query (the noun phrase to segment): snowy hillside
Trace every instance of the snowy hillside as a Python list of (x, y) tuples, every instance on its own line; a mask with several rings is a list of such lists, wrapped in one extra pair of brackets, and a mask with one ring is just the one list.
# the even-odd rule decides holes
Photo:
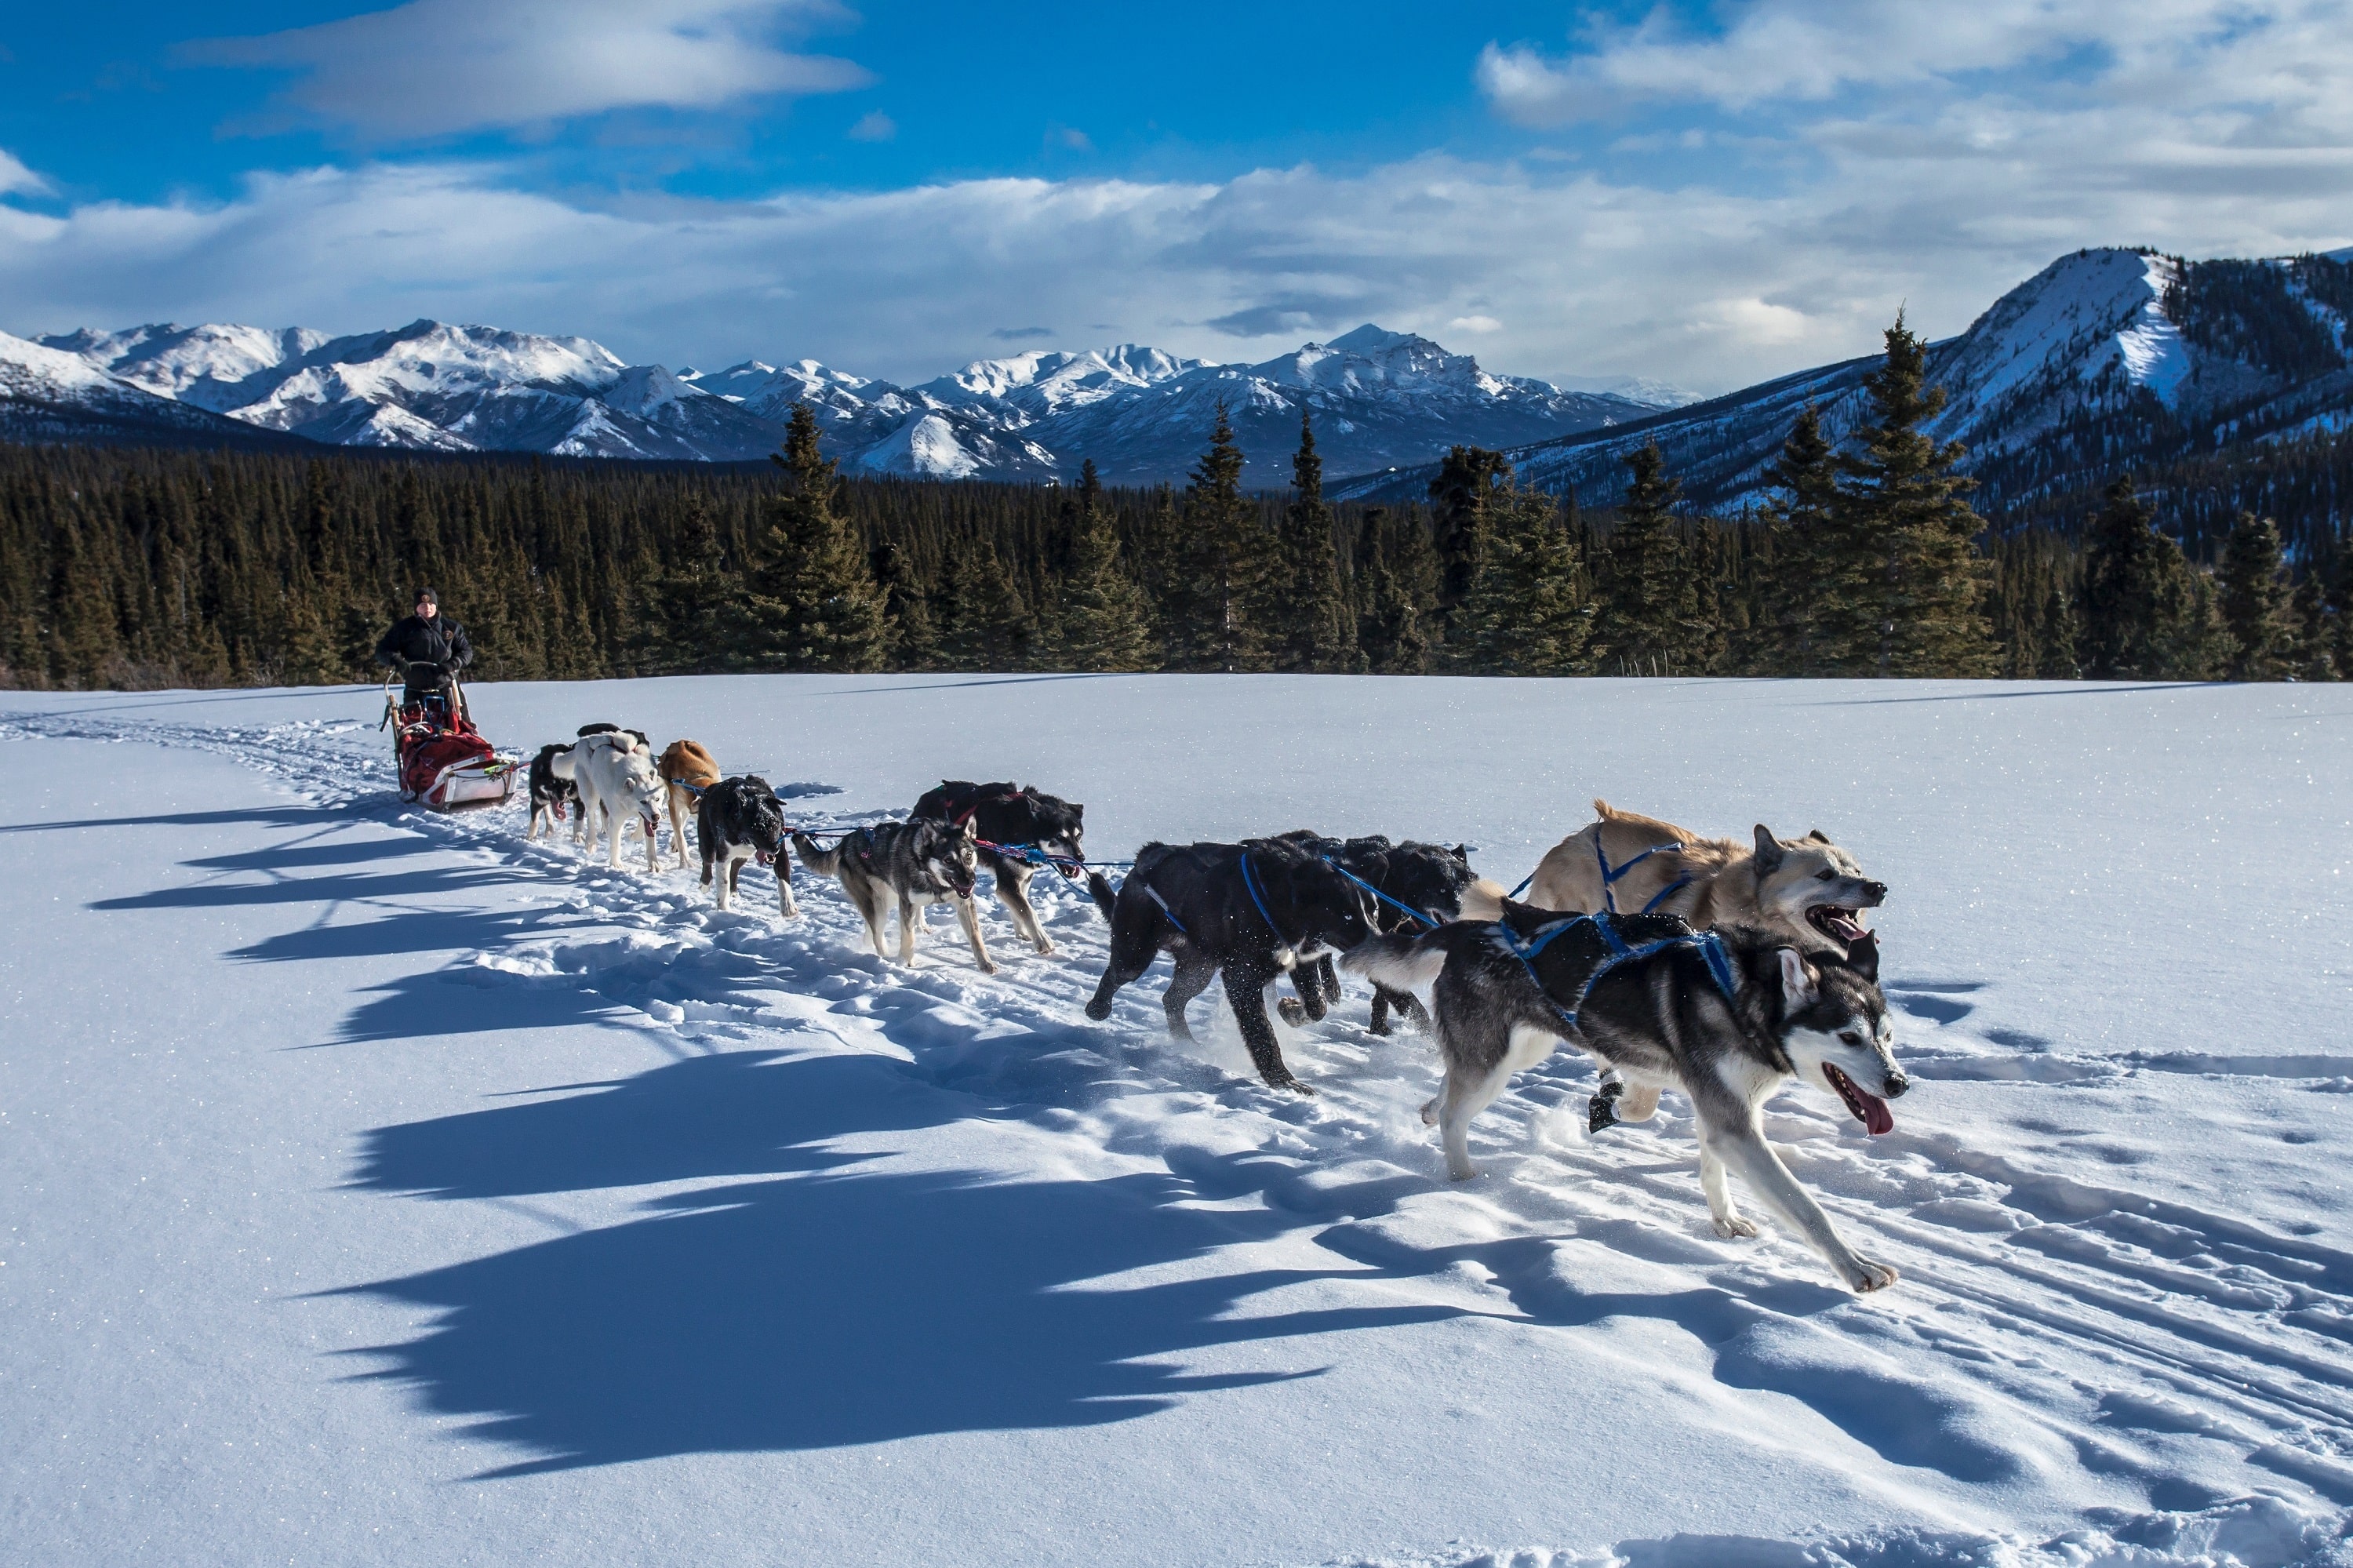
[(686, 874), (586, 865), (566, 844), (524, 844), (521, 810), (434, 819), (396, 802), (373, 691), (0, 694), (0, 828), (16, 864), (0, 980), (16, 1028), (0, 1036), (0, 1430), (9, 1435), (0, 1560), (26, 1563), (1260, 1564), (1279, 1568), (2345, 1568), (2353, 1491), (2353, 1149), (2348, 729), (2328, 688), (1291, 678), (1287, 677), (746, 677), (478, 689), (485, 728), (522, 746), (605, 718), (705, 740), (730, 768), (761, 770), (813, 827), (894, 814), (942, 775), (1021, 779), (1086, 801), (1090, 851), (1301, 826), (1471, 842), (1482, 872), (1515, 882), (1597, 793), (1711, 831), (1825, 829), (1894, 889), (1877, 917), (1911, 1091), (1877, 1139), (1821, 1095), (1783, 1094), (1766, 1127), (1857, 1245), (1903, 1271), (1894, 1290), (1853, 1298), (1786, 1234), (1732, 1243), (1707, 1224), (1687, 1106), (1590, 1139), (1578, 1129), (1590, 1072), (1563, 1057), (1525, 1075), (1473, 1130), (1480, 1178), (1452, 1186), (1415, 1110), (1436, 1079), (1426, 1041), (1367, 1035), (1364, 993), (1283, 1044), (1314, 1100), (1259, 1088), (1213, 987), (1185, 1047), (1159, 1027), (1163, 963), (1099, 1025), (1081, 1011), (1103, 959), (1100, 917), (1050, 876), (1038, 885), (1059, 957), (1035, 957), (986, 905), (999, 974), (984, 976), (941, 918), (912, 970), (873, 958), (836, 886), (804, 875), (797, 923), (759, 900), (722, 916)]
[[(2000, 300), (1962, 334), (1932, 346), (1928, 373), (1949, 398), (1935, 433), (1967, 444), (1986, 500), (2019, 499), (2056, 488), (2084, 486), (2133, 461), (2345, 424), (2353, 418), (2353, 342), (2346, 334), (2346, 312), (2353, 306), (2353, 263), (2329, 257), (2190, 263), (2148, 252), (2110, 248), (2067, 255)], [(1811, 401), (1835, 431), (1859, 418), (1875, 356), (1809, 370), (1601, 434), (1590, 432), (1512, 450), (1519, 471), (1549, 489), (1573, 484), (1584, 498), (1607, 501), (1622, 486), (1626, 454), (1655, 439), (1695, 503), (1731, 511), (1765, 498), (1764, 475), (1798, 411)], [(1430, 473), (1406, 471), (1361, 480), (1345, 493), (1419, 495)]]
[(0, 439), (27, 441), (101, 439), (139, 442), (271, 445), (269, 439), (199, 407), (180, 402), (97, 366), (79, 355), (0, 333)]
[(40, 340), (146, 392), (322, 442), (451, 450), (520, 450), (596, 457), (745, 461), (775, 450), (794, 403), (809, 403), (824, 428), (828, 450), (851, 471), (1033, 482), (1067, 478), (1092, 455), (1107, 479), (1135, 483), (1182, 480), (1205, 445), (1219, 397), (1232, 405), (1246, 450), (1259, 454), (1252, 483), (1284, 483), (1302, 402), (1315, 409), (1335, 474), (1421, 460), (1459, 440), (1500, 446), (1641, 417), (1658, 406), (1620, 393), (1572, 392), (1523, 377), (1499, 377), (1425, 339), (1369, 327), (1257, 366), (1218, 366), (1136, 344), (984, 360), (907, 388), (802, 360), (781, 367), (750, 359), (717, 371), (629, 366), (596, 343), (420, 321), (398, 331), (332, 339), (310, 329), (157, 325), (111, 333), (82, 330)]

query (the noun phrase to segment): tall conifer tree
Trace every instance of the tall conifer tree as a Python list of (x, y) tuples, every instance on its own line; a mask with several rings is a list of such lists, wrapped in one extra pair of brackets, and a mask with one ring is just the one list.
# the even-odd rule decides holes
[(1145, 593), (1121, 567), (1118, 539), (1102, 503), (1102, 488), (1092, 458), (1082, 465), (1071, 566), (1062, 595), (1059, 654), (1065, 667), (1083, 671), (1124, 673), (1155, 669), (1159, 662)]
[(785, 447), (773, 460), (787, 475), (786, 489), (765, 504), (757, 560), (739, 615), (734, 661), (743, 668), (849, 673), (879, 669), (888, 650), (882, 596), (871, 578), (862, 546), (836, 508), (837, 464), (821, 456), (816, 417), (805, 403), (796, 403), (789, 419)]
[(1663, 455), (1654, 441), (1629, 455), (1630, 483), (1620, 503), (1618, 525), (1609, 540), (1603, 562), (1600, 617), (1596, 635), (1603, 646), (1605, 672), (1612, 673), (1688, 673), (1688, 641), (1696, 613), (1695, 587), (1682, 525), (1673, 509), (1681, 494), (1681, 482), (1665, 473)]
[(1219, 400), (1210, 445), (1197, 466), (1186, 496), (1184, 516), (1189, 578), (1185, 589), (1187, 607), (1183, 646), (1187, 662), (1196, 668), (1232, 672), (1265, 669), (1268, 662), (1266, 620), (1270, 583), (1275, 566), (1273, 542), (1260, 522), (1255, 505), (1241, 494), (1240, 481), (1246, 460), (1236, 442), (1225, 403)]
[(1323, 460), (1316, 450), (1310, 416), (1303, 402), (1300, 446), (1294, 457), (1293, 495), (1284, 514), (1280, 563), (1271, 599), (1279, 668), (1299, 671), (1341, 673), (1359, 667), (1356, 627), (1341, 571), (1331, 509), (1323, 495)]
[(1865, 383), (1871, 404), (1867, 421), (1852, 433), (1852, 450), (1840, 459), (1841, 583), (1875, 579), (1859, 605), (1839, 607), (1849, 615), (1860, 609), (1853, 642), (1829, 650), (1840, 673), (1900, 676), (1964, 676), (1993, 673), (1998, 652), (1983, 609), (1988, 574), (1974, 542), (1984, 524), (1961, 498), (1975, 483), (1954, 471), (1967, 450), (1958, 442), (1939, 443), (1921, 429), (1946, 407), (1944, 389), (1926, 387), (1926, 346), (1901, 315), (1884, 335), (1885, 360)]
[(2221, 614), (2230, 641), (2229, 677), (2240, 681), (2274, 681), (2285, 676), (2294, 642), (2288, 620), (2289, 592), (2283, 570), (2283, 549), (2274, 520), (2243, 512), (2228, 538), (2217, 575)]

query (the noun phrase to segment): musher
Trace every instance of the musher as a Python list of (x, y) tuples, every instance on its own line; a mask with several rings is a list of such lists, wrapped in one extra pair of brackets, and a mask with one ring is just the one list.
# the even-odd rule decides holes
[[(405, 687), (402, 702), (404, 707), (438, 694), (448, 700), (456, 673), (471, 662), (473, 652), (463, 627), (438, 614), (438, 591), (429, 586), (417, 591), (413, 614), (395, 623), (375, 648), (377, 662), (404, 674)], [(419, 664), (438, 673), (438, 679), (429, 686), (417, 683), (425, 674)]]

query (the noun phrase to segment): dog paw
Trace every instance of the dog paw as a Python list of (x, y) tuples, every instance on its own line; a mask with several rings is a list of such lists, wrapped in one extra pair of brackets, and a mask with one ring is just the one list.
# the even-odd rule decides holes
[(1058, 950), (1051, 942), (1041, 939), (1036, 946), (1036, 951), (1040, 956), (1055, 956)]
[(1848, 1272), (1848, 1282), (1860, 1294), (1892, 1286), (1900, 1277), (1894, 1267), (1856, 1256), (1851, 1259), (1852, 1266)]
[(1608, 1092), (1612, 1089), (1622, 1089), (1621, 1086), (1612, 1084), (1604, 1086), (1604, 1092), (1594, 1095), (1588, 1101), (1588, 1135), (1597, 1134), (1620, 1121), (1616, 1110), (1617, 1095)]
[(1419, 1113), (1420, 1118), (1425, 1125), (1437, 1125), (1439, 1118), (1440, 1100), (1436, 1097), (1422, 1106)]
[(1315, 1097), (1316, 1092), (1313, 1086), (1294, 1077), (1287, 1076), (1282, 1078), (1267, 1080), (1270, 1086), (1308, 1097)]
[(1457, 1166), (1450, 1162), (1447, 1174), (1450, 1181), (1465, 1181), (1475, 1178), (1478, 1173), (1477, 1167), (1467, 1163)]
[(1302, 1027), (1307, 1016), (1303, 1003), (1294, 997), (1283, 997), (1278, 1001), (1277, 1011), (1283, 1022), (1293, 1028)]
[(1755, 1238), (1761, 1234), (1757, 1223), (1736, 1216), (1728, 1218), (1718, 1218), (1714, 1221), (1715, 1228), (1719, 1236), (1728, 1239)]
[(1100, 999), (1092, 1000), (1085, 1005), (1084, 1012), (1087, 1017), (1093, 1021), (1100, 1022), (1106, 1020), (1111, 1015), (1112, 1008), (1110, 1001)]
[(1367, 1033), (1373, 1035), (1386, 1037), (1392, 1033), (1392, 1026), (1386, 1022), (1367, 1025)]
[(998, 972), (999, 966), (991, 960), (979, 960), (978, 967), (981, 972), (987, 974), (994, 974)]

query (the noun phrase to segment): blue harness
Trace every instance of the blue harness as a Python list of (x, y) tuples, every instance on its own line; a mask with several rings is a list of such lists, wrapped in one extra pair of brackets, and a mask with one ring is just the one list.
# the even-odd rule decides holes
[[(1533, 938), (1522, 938), (1507, 923), (1495, 922), (1494, 932), (1500, 946), (1521, 961), (1534, 985), (1573, 1030), (1577, 1025), (1578, 1010), (1591, 988), (1614, 969), (1677, 946), (1696, 948), (1706, 963), (1711, 976), (1728, 1003), (1736, 1001), (1737, 980), (1723, 941), (1714, 931), (1696, 931), (1635, 945), (1628, 944), (1618, 930), (1612, 912), (1568, 916), (1542, 927)], [(1546, 992), (1532, 961), (1552, 940), (1578, 925), (1591, 922), (1610, 951), (1585, 980), (1572, 1006), (1564, 1006)]]
[[(1606, 909), (1612, 914), (1619, 914), (1614, 896), (1614, 885), (1642, 862), (1655, 854), (1662, 853), (1679, 853), (1686, 847), (1680, 842), (1669, 842), (1645, 850), (1612, 869), (1602, 848), (1600, 832), (1597, 829), (1594, 837), (1596, 856), (1601, 878)], [(1662, 903), (1693, 881), (1693, 875), (1688, 873), (1662, 889), (1645, 904), (1639, 913), (1650, 914)]]
[(1346, 879), (1378, 899), (1430, 928), (1434, 928), (1440, 923), (1423, 911), (1418, 910), (1386, 894), (1371, 884), (1355, 874), (1327, 856), (1319, 858)]
[(1256, 908), (1283, 948), (1288, 948), (1292, 946), (1269, 910), (1259, 890), (1252, 869), (1250, 854), (1246, 850), (1240, 859), (1240, 865), (1244, 885)]

